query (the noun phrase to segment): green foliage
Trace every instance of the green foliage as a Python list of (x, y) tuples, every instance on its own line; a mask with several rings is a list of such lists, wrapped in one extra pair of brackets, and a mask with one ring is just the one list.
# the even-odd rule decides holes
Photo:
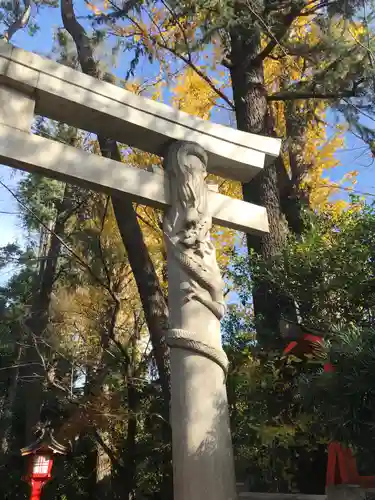
[(375, 396), (373, 380), (375, 365), (375, 333), (373, 328), (361, 328), (356, 325), (351, 328), (345, 328), (335, 338), (329, 351), (329, 357), (335, 368), (336, 372), (306, 377), (301, 377), (300, 384), (301, 397), (305, 408), (319, 416), (325, 433), (333, 439), (352, 445), (357, 448), (373, 452), (375, 448), (375, 443), (373, 435), (373, 417), (375, 406)]
[[(325, 438), (309, 413), (303, 411), (299, 400), (295, 398), (298, 388), (298, 381), (295, 370), (288, 371), (278, 357), (263, 357), (251, 354), (254, 346), (254, 326), (244, 318), (241, 328), (236, 335), (238, 325), (234, 310), (224, 325), (225, 337), (225, 349), (231, 363), (227, 382), (233, 444), (236, 460), (237, 477), (247, 481), (250, 491), (280, 492), (301, 491), (305, 493), (324, 493), (325, 452), (320, 450)], [(310, 454), (310, 463), (313, 455), (323, 456), (323, 467), (312, 464), (315, 468), (314, 485), (309, 481), (308, 476), (300, 474), (301, 458)]]
[[(50, 226), (55, 220), (58, 207), (62, 199), (65, 183), (44, 177), (38, 174), (27, 174), (21, 180), (18, 186), (17, 194), (21, 202), (25, 204), (20, 206), (22, 216), (22, 221), (26, 229), (31, 233), (39, 232), (41, 228), (41, 223)], [(54, 138), (59, 141), (68, 144), (76, 144), (80, 142), (81, 137), (75, 128), (39, 117), (35, 121), (33, 129), (35, 133), (49, 139)]]
[[(224, 325), (226, 349), (233, 366), (227, 380), (235, 447), (239, 470), (260, 488), (284, 489), (302, 488), (307, 494), (309, 485), (297, 477), (303, 454), (315, 456), (318, 464), (325, 464), (324, 445), (333, 438), (352, 445), (364, 456), (362, 465), (369, 467), (372, 463), (368, 456), (374, 451), (373, 432), (374, 395), (373, 380), (375, 365), (375, 338), (373, 321), (375, 304), (374, 286), (375, 266), (375, 207), (353, 198), (349, 209), (340, 214), (308, 215), (308, 230), (300, 237), (290, 236), (281, 253), (265, 264), (259, 257), (238, 257), (233, 264), (231, 278), (238, 292), (239, 302), (232, 307)], [(335, 373), (323, 373), (321, 365), (307, 361), (298, 363), (292, 357), (288, 362), (281, 358), (281, 352), (273, 354), (259, 350), (252, 318), (251, 280), (247, 272), (250, 267), (253, 279), (265, 278), (295, 302), (303, 325), (324, 332), (327, 336), (327, 356), (337, 369)], [(251, 463), (251, 470), (246, 468)]]
[[(367, 325), (372, 314), (374, 303), (374, 293), (373, 278), (375, 270), (375, 211), (373, 205), (361, 205), (358, 199), (353, 198), (350, 208), (338, 215), (331, 214), (310, 217), (310, 227), (300, 238), (290, 235), (288, 242), (281, 254), (275, 257), (272, 263), (266, 266), (260, 262), (252, 269), (260, 276), (265, 276), (296, 303), (304, 324), (320, 329), (326, 333), (333, 329), (338, 329), (345, 325)], [(236, 279), (240, 278), (240, 273), (244, 263), (242, 263), (236, 273)]]
[[(61, 182), (52, 180), (41, 176), (37, 174), (27, 175), (27, 176), (21, 180), (18, 190), (18, 194), (22, 200), (26, 200), (29, 208), (37, 215), (43, 223), (48, 225), (56, 217), (56, 204), (60, 202), (63, 190), (63, 186)], [(29, 231), (36, 231), (40, 229), (40, 223), (31, 212), (25, 210), (23, 213), (23, 222)]]

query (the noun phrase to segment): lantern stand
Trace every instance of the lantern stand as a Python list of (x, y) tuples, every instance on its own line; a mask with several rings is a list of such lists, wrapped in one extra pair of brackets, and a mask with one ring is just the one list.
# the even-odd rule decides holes
[(64, 455), (69, 451), (67, 447), (57, 442), (53, 435), (53, 431), (50, 426), (47, 425), (46, 427), (42, 428), (40, 437), (35, 442), (28, 446), (21, 449), (21, 455), (29, 457), (29, 462), (27, 475), (23, 479), (31, 485), (31, 500), (40, 500), (43, 486), (50, 480), (54, 457), (55, 454)]

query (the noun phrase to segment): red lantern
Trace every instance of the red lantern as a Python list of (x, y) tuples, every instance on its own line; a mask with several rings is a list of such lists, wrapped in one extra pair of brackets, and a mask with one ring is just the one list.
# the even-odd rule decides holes
[(31, 500), (40, 500), (42, 488), (51, 477), (51, 472), (53, 464), (53, 457), (50, 453), (40, 450), (31, 456), (31, 469), (30, 480), (32, 489), (31, 496)]
[(24, 479), (31, 484), (31, 500), (40, 500), (43, 486), (51, 479), (52, 475), (53, 458), (55, 454), (59, 454), (63, 455), (67, 453), (67, 447), (60, 444), (54, 439), (51, 429), (47, 428), (42, 430), (42, 434), (38, 440), (29, 446), (21, 450), (22, 456), (29, 456), (29, 463), (28, 474)]

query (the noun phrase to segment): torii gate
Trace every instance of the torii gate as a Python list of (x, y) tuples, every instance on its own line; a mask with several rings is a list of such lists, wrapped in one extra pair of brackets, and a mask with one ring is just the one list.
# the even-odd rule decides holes
[[(0, 41), (0, 162), (16, 168), (34, 172), (104, 192), (122, 194), (138, 202), (166, 210), (164, 231), (167, 248), (170, 323), (166, 338), (171, 350), (171, 419), (173, 448), (174, 500), (235, 500), (236, 494), (233, 459), (225, 382), (227, 359), (221, 346), (220, 321), (225, 311), (222, 281), (210, 235), (212, 222), (234, 229), (261, 234), (269, 230), (265, 208), (227, 197), (209, 189), (205, 181), (207, 171), (231, 179), (247, 182), (261, 170), (265, 163), (278, 156), (281, 143), (276, 139), (253, 135), (202, 120), (91, 77)], [(167, 175), (134, 168), (29, 133), (35, 113), (104, 136), (147, 152), (164, 156), (164, 165)]]

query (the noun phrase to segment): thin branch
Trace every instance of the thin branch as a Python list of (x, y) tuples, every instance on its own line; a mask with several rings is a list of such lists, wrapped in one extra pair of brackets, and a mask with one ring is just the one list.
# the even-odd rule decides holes
[(126, 367), (130, 365), (131, 360), (127, 351), (120, 341), (116, 339), (115, 331), (119, 314), (121, 310), (121, 301), (117, 298), (112, 315), (110, 328), (108, 334), (108, 338), (115, 344), (119, 351), (122, 355), (124, 359), (124, 363)]
[(100, 255), (106, 276), (109, 289), (113, 289), (111, 284), (112, 282), (110, 274), (104, 254), (102, 243), (102, 236), (104, 228), (105, 222), (107, 216), (110, 199), (110, 198), (111, 197), (107, 196), (102, 218), (101, 222), (101, 226), (100, 233), (98, 239), (98, 243)]
[(155, 231), (160, 228), (158, 228), (154, 227), (151, 223), (152, 222), (147, 221), (144, 217), (137, 212), (137, 218), (138, 218), (147, 226), (153, 231)]
[(186, 50), (187, 48), (187, 52), (189, 55), (189, 60), (191, 60), (191, 54), (187, 36), (184, 28), (180, 22), (180, 21), (178, 17), (175, 13), (164, 0), (161, 0), (161, 1), (163, 5), (168, 11), (172, 16), (174, 20), (178, 26), (181, 32), (184, 39)]
[(215, 85), (207, 75), (203, 72), (191, 61), (183, 55), (178, 53), (173, 49), (165, 45), (158, 44), (162, 49), (166, 50), (183, 61), (187, 66), (191, 67), (209, 86), (219, 97), (227, 103), (231, 110), (235, 110), (235, 107), (231, 100), (219, 89)]
[(286, 15), (280, 24), (280, 28), (273, 33), (256, 11), (255, 11), (248, 2), (248, 6), (251, 11), (266, 28), (269, 33), (271, 40), (268, 44), (255, 58), (254, 62), (261, 62), (269, 56), (276, 46), (280, 46), (285, 53), (285, 50), (280, 44), (281, 39), (288, 33), (290, 27), (294, 21), (298, 16), (302, 10), (294, 8)]
[[(311, 87), (310, 89), (306, 89), (307, 86), (305, 81), (300, 80), (296, 82), (291, 85), (289, 90), (284, 92), (288, 95), (287, 96), (295, 94), (300, 93), (298, 98), (304, 98), (302, 94), (306, 93), (313, 98), (313, 95), (319, 95), (315, 90), (317, 83), (315, 82), (321, 82), (325, 79), (327, 74), (331, 71), (335, 71), (336, 67), (342, 59), (340, 58), (336, 58), (328, 64), (329, 65), (322, 70), (314, 72), (310, 75)], [(350, 95), (346, 97), (355, 97), (359, 86), (363, 83), (364, 79), (362, 79), (353, 82), (353, 87), (351, 91), (347, 91)], [(275, 97), (279, 97), (280, 93), (274, 94), (275, 98), (272, 99), (272, 95), (267, 97), (267, 99), (271, 100), (280, 100)], [(355, 48), (350, 48), (347, 52), (347, 56), (351, 56)], [(333, 92), (331, 98), (336, 95)], [(336, 96), (340, 97), (340, 93)], [(343, 99), (346, 96), (342, 96)]]
[[(192, 60), (190, 55), (186, 57), (167, 45), (163, 37), (163, 44), (154, 37), (152, 37), (152, 42), (160, 48), (165, 50), (173, 55), (178, 58), (197, 73), (210, 87), (217, 95), (227, 103), (231, 110), (235, 109), (234, 105), (228, 97), (219, 89), (215, 85), (209, 77), (196, 66)], [(124, 14), (124, 17), (130, 21), (139, 31), (142, 35), (144, 33), (143, 29), (137, 21), (127, 14)], [(119, 33), (117, 36), (121, 36)]]
[(0, 370), (1, 371), (3, 371), (11, 369), (25, 367), (29, 367), (33, 365), (40, 366), (42, 365), (40, 363), (32, 362), (27, 362), (29, 363), (25, 363), (17, 364), (5, 367), (1, 367)]
[(95, 428), (93, 435), (96, 441), (103, 449), (110, 459), (113, 466), (118, 467), (116, 468), (124, 469), (124, 465), (122, 461), (116, 457), (116, 456), (114, 452), (104, 441), (97, 430)]
[(45, 224), (42, 220), (31, 208), (24, 204), (20, 198), (5, 184), (0, 180), (0, 185), (4, 187), (15, 199), (21, 207), (25, 210), (45, 229), (53, 236), (58, 239), (61, 244), (77, 261), (82, 267), (86, 269), (93, 278), (93, 279), (107, 290), (114, 299), (113, 294), (111, 290), (106, 285), (93, 271), (87, 262), (84, 261), (65, 241)]
[[(161, 75), (154, 79), (148, 79), (150, 80), (145, 79), (143, 83), (139, 86), (140, 91), (140, 95), (142, 95), (142, 93), (148, 89), (153, 88), (154, 88), (160, 83), (164, 81), (165, 81), (165, 75), (161, 74)], [(178, 69), (173, 72), (169, 73), (169, 77), (174, 78), (180, 74), (180, 69)], [(229, 108), (224, 108), (227, 109)]]
[(28, 23), (30, 19), (31, 13), (31, 0), (24, 0), (24, 9), (20, 16), (10, 25), (7, 31), (3, 35), (3, 39), (9, 43), (11, 39), (15, 34), (16, 32), (25, 27)]
[[(345, 99), (343, 99), (345, 103), (349, 106), (353, 108), (361, 114), (370, 120), (374, 122), (375, 120), (375, 118), (369, 114), (367, 113), (358, 106), (352, 102), (348, 101)], [(360, 139), (364, 140), (363, 137)]]
[(356, 90), (354, 89), (346, 92), (338, 93), (329, 93), (309, 91), (302, 92), (297, 92), (289, 91), (281, 92), (267, 96), (267, 101), (271, 102), (274, 101), (289, 101), (303, 99), (338, 99), (356, 97)]
[(61, 220), (62, 223), (65, 224), (73, 214), (77, 213), (80, 208), (92, 197), (92, 193), (89, 192), (86, 196), (68, 211), (64, 214), (64, 216)]

